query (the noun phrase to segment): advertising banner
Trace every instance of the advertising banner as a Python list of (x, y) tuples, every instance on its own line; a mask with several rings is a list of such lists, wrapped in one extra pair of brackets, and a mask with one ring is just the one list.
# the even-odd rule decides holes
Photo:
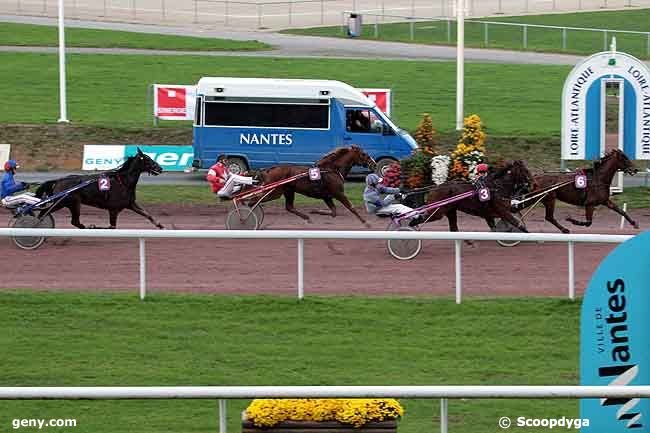
[(0, 144), (0, 164), (4, 164), (10, 157), (10, 144)]
[(388, 116), (391, 117), (391, 107), (392, 103), (391, 98), (391, 89), (358, 89), (363, 93), (370, 99), (375, 102), (380, 110)]
[[(593, 275), (584, 297), (581, 316), (580, 385), (607, 386), (650, 385), (650, 292), (647, 285), (650, 280), (650, 257), (648, 250), (650, 231), (646, 231), (620, 245), (605, 258)], [(650, 432), (650, 400), (636, 398), (630, 399), (619, 398), (615, 399), (581, 399), (580, 418), (589, 420), (589, 426), (580, 428), (582, 433), (645, 433)]]
[(182, 171), (191, 166), (193, 155), (192, 146), (146, 145), (85, 145), (82, 170), (109, 170), (119, 167), (128, 157), (136, 154), (138, 148), (148, 155), (160, 165), (164, 171)]
[(180, 85), (168, 85), (154, 84), (154, 117), (166, 120), (192, 120), (194, 116), (196, 93), (196, 86)]

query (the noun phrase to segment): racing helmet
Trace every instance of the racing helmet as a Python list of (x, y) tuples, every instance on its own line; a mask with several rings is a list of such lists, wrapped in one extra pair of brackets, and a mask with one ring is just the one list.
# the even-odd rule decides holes
[(19, 167), (15, 160), (9, 160), (4, 163), (4, 169), (5, 171), (9, 171), (14, 170)]
[(481, 163), (476, 166), (476, 172), (479, 173), (487, 173), (488, 171), (488, 165), (484, 163)]
[(380, 183), (381, 183), (382, 179), (377, 174), (373, 173), (366, 175), (366, 184), (369, 186), (375, 186)]

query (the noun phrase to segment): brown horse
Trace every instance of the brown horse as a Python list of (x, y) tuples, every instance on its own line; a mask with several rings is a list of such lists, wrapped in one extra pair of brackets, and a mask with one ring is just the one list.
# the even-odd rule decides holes
[[(434, 210), (428, 215), (423, 218), (428, 221), (436, 221), (446, 215), (449, 225), (449, 230), (454, 232), (458, 231), (457, 212), (461, 211), (467, 214), (484, 218), (492, 230), (496, 229), (495, 218), (502, 218), (523, 232), (527, 232), (525, 225), (510, 213), (510, 200), (513, 196), (529, 191), (533, 186), (533, 179), (524, 162), (519, 160), (507, 163), (502, 167), (496, 170), (492, 170), (482, 182), (490, 191), (490, 199), (486, 201), (480, 201), (478, 194), (440, 207)], [(453, 180), (444, 183), (429, 193), (426, 201), (432, 203), (459, 195), (477, 189), (477, 185), (466, 181), (458, 180)], [(421, 218), (413, 222), (419, 224)]]
[[(593, 168), (583, 170), (587, 176), (587, 187), (583, 189), (577, 189), (574, 183), (575, 173), (561, 174), (545, 174), (534, 177), (537, 187), (531, 194), (542, 192), (546, 189), (565, 183), (567, 184), (548, 193), (542, 200), (545, 210), (545, 219), (564, 233), (569, 233), (568, 229), (560, 224), (554, 217), (555, 201), (559, 200), (566, 203), (585, 208), (586, 221), (581, 221), (568, 217), (567, 221), (575, 225), (590, 227), (595, 206), (603, 205), (623, 216), (632, 226), (638, 229), (639, 225), (625, 212), (610, 200), (610, 185), (615, 174), (620, 170), (632, 175), (637, 172), (632, 162), (620, 149), (614, 149), (593, 164)], [(532, 205), (535, 201), (531, 201), (528, 205)]]
[[(274, 200), (284, 195), (286, 210), (310, 222), (310, 217), (294, 208), (295, 193), (314, 198), (322, 199), (331, 211), (314, 211), (314, 213), (336, 217), (336, 207), (333, 200), (336, 199), (362, 222), (367, 225), (366, 221), (354, 208), (344, 192), (345, 179), (353, 166), (358, 165), (374, 170), (376, 166), (376, 162), (358, 146), (354, 145), (346, 148), (338, 148), (332, 151), (319, 160), (316, 165), (321, 171), (321, 180), (313, 181), (306, 177), (300, 178), (293, 182), (277, 187), (263, 202)], [(275, 166), (258, 172), (257, 176), (263, 185), (305, 173), (310, 169), (306, 166)]]

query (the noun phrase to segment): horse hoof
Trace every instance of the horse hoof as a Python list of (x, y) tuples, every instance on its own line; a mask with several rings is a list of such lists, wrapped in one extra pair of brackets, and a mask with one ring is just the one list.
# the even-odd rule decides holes
[(635, 229), (640, 229), (640, 225), (636, 222), (635, 223), (634, 221), (633, 226)]
[(372, 228), (372, 225), (366, 222), (365, 221), (364, 226), (369, 229)]
[(563, 232), (561, 233), (568, 234), (570, 233), (570, 230), (566, 229), (562, 229), (561, 231)]

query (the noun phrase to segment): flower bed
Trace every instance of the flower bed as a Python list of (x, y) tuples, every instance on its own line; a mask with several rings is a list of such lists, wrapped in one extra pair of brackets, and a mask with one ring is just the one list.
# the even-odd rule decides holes
[[(403, 415), (404, 411), (400, 404), (395, 399), (255, 399), (244, 412), (243, 431), (257, 431), (262, 428), (300, 429), (325, 429), (335, 427), (346, 429), (357, 429), (361, 427), (384, 430), (389, 429), (393, 431), (396, 429), (396, 420)], [(326, 422), (330, 427), (324, 427)]]

